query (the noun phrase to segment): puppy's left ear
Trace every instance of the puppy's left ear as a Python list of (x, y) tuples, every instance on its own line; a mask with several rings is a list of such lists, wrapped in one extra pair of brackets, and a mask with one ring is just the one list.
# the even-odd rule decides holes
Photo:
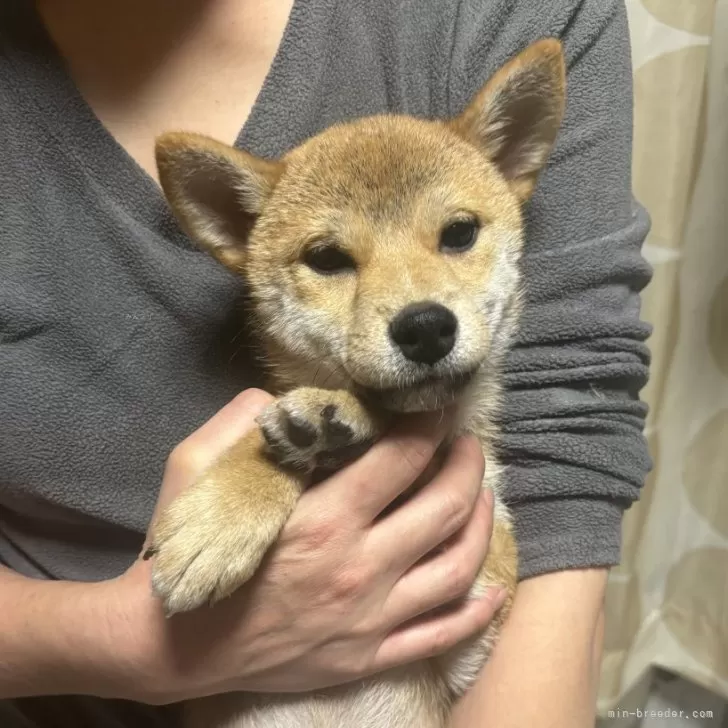
[(476, 95), (463, 112), (448, 123), (451, 129), (481, 149), (497, 167), (522, 203), (531, 196), (539, 173), (545, 164), (554, 143), (563, 118), (565, 99), (565, 66), (561, 43), (554, 39), (546, 39), (534, 43), (499, 70)]

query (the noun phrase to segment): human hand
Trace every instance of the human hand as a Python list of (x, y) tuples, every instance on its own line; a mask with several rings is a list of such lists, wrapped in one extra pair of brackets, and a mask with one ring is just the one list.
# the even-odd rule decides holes
[[(448, 429), (448, 419), (438, 414), (406, 418), (358, 461), (303, 494), (292, 516), (254, 578), (233, 596), (213, 607), (165, 619), (160, 604), (151, 594), (149, 563), (139, 560), (116, 584), (116, 599), (131, 626), (126, 660), (136, 667), (133, 680), (136, 699), (158, 704), (230, 691), (281, 692), (308, 691), (346, 682), (442, 652), (486, 627), (504, 597), (493, 589), (478, 601), (463, 600), (484, 560), (490, 535), (492, 501), (480, 491), (484, 465), (480, 446), (473, 437), (457, 440), (440, 472), (413, 498), (380, 519), (380, 514), (413, 483), (429, 462)], [(168, 460), (158, 506), (160, 510), (195, 479), (223, 451), (250, 429), (271, 398), (260, 390), (247, 390), (177, 447)]]

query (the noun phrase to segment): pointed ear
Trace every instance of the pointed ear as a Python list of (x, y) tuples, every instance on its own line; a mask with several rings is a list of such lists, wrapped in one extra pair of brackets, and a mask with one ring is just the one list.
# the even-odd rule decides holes
[(459, 116), (449, 122), (450, 128), (483, 150), (489, 159), (495, 163), (522, 203), (529, 198), (554, 143), (563, 117), (565, 98), (565, 67), (561, 43), (554, 39), (546, 39), (534, 43), (498, 71), (487, 83)]
[(261, 212), (283, 171), (283, 164), (258, 158), (204, 136), (195, 134), (174, 132), (162, 135), (156, 140), (155, 154), (162, 188), (184, 231), (227, 267), (238, 271), (244, 260), (247, 240), (257, 217)]

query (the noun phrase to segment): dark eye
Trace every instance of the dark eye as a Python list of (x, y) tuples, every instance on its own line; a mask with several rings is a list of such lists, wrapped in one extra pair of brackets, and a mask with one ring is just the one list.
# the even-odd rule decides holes
[(317, 273), (331, 275), (354, 270), (356, 266), (354, 260), (346, 253), (340, 249), (334, 246), (312, 248), (307, 251), (304, 257), (304, 263)]
[(455, 252), (460, 252), (465, 251), (471, 248), (475, 242), (479, 229), (478, 223), (474, 220), (462, 220), (451, 223), (444, 228), (440, 235), (440, 245), (442, 249)]

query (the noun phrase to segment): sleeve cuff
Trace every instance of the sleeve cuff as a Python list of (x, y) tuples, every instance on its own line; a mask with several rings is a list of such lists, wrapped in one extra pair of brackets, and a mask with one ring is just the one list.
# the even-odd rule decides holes
[(550, 572), (580, 568), (609, 567), (620, 564), (621, 528), (624, 506), (614, 502), (597, 498), (552, 498), (512, 504), (511, 511), (513, 515), (519, 552), (519, 580)]

